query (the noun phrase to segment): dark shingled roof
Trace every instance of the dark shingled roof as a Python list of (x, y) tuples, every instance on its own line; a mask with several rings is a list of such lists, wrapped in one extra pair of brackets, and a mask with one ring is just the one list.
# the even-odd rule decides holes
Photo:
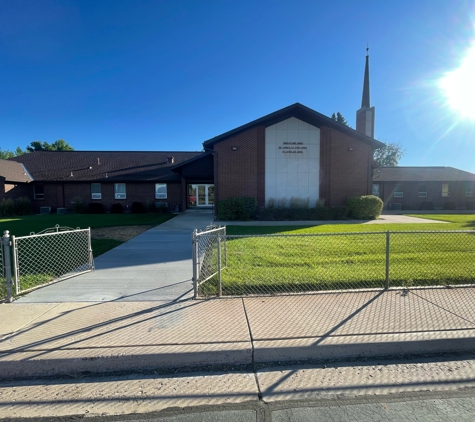
[[(163, 152), (111, 151), (36, 151), (9, 159), (23, 163), (36, 181), (60, 181), (64, 182), (87, 181), (119, 181), (123, 182), (132, 181), (180, 181), (180, 176), (174, 173), (171, 169), (178, 164), (199, 156), (203, 152)], [(174, 163), (168, 162), (168, 157), (174, 157)]]
[(33, 180), (31, 176), (22, 164), (14, 161), (6, 160), (0, 160), (0, 176), (5, 177), (6, 182), (23, 183), (28, 183)]
[(208, 140), (203, 143), (204, 147), (209, 149), (216, 143), (256, 126), (263, 126), (267, 127), (289, 118), (294, 117), (314, 126), (318, 127), (323, 126), (328, 126), (370, 145), (374, 149), (380, 148), (385, 146), (385, 144), (363, 134), (348, 126), (342, 124), (314, 110), (299, 103), (296, 103), (272, 113)]
[(379, 182), (444, 182), (467, 181), (475, 181), (475, 174), (471, 173), (451, 167), (380, 167), (374, 171), (373, 182)]

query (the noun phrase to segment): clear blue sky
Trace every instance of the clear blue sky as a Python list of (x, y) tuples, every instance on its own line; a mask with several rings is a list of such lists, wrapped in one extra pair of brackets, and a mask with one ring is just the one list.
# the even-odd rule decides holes
[(464, 118), (447, 106), (436, 81), (459, 65), (474, 41), (475, 2), (462, 0), (334, 1), (225, 0), (217, 1), (77, 0), (0, 0), (0, 148), (5, 149), (24, 148), (33, 140), (52, 142), (62, 137), (77, 150), (200, 150), (203, 141), (298, 101), (326, 115), (339, 110), (354, 128), (356, 110), (360, 107), (366, 42), (370, 47), (371, 102), (376, 108), (376, 138), (386, 142), (401, 142), (407, 152), (400, 165), (447, 165), (475, 172), (475, 119)]

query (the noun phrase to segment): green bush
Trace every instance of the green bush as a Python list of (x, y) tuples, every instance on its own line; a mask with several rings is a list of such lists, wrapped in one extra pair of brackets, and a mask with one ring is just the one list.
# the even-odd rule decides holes
[(146, 213), (146, 210), (144, 205), (140, 202), (133, 202), (131, 206), (131, 213), (136, 214), (141, 214)]
[(83, 214), (85, 211), (85, 204), (82, 198), (77, 197), (73, 199), (71, 203), (71, 208), (74, 214)]
[(445, 202), (444, 205), (444, 210), (455, 210), (456, 208), (456, 203), (452, 201), (448, 202)]
[(0, 203), (0, 216), (3, 217), (9, 217), (14, 215), (14, 201), (11, 199), (3, 199)]
[(21, 216), (26, 215), (30, 215), (32, 211), (31, 205), (31, 201), (26, 197), (21, 197), (14, 200), (14, 211), (15, 215)]
[(87, 213), (90, 214), (104, 214), (104, 207), (102, 203), (94, 202), (92, 202), (88, 204), (87, 209)]
[(245, 221), (255, 217), (256, 213), (257, 206), (257, 202), (255, 198), (249, 197), (239, 197), (235, 198), (230, 198), (225, 200), (219, 201), (218, 208), (218, 220), (238, 220)]
[(111, 205), (110, 212), (113, 214), (122, 214), (124, 210), (123, 211), (123, 207), (121, 203), (115, 203)]
[(354, 197), (348, 198), (347, 202), (348, 210), (348, 214), (351, 218), (363, 220), (371, 220), (376, 219), (380, 216), (383, 206), (383, 201), (379, 198), (373, 195), (368, 195), (366, 196)]
[(422, 202), (422, 203), (419, 208), (419, 210), (434, 210), (434, 206), (433, 202)]

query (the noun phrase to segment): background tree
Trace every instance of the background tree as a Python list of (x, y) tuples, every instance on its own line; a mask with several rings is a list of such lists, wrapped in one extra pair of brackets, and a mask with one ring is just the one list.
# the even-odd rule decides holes
[(25, 153), (20, 147), (17, 147), (15, 151), (7, 150), (2, 150), (0, 147), (0, 159), (7, 159), (21, 155)]
[(66, 141), (60, 139), (50, 144), (47, 142), (36, 141), (32, 141), (28, 147), (26, 148), (28, 152), (41, 151), (72, 151), (75, 149), (69, 145)]
[(347, 121), (344, 117), (340, 112), (337, 112), (335, 116), (335, 113), (332, 114), (331, 118), (339, 123), (340, 123), (346, 126), (349, 126)]
[(384, 147), (377, 149), (374, 153), (374, 159), (379, 167), (397, 166), (402, 157), (404, 156), (405, 152), (404, 148), (398, 143), (389, 143)]

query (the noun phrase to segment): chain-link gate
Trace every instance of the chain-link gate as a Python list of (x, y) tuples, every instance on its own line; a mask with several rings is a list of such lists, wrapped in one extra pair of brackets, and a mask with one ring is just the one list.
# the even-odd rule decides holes
[[(202, 254), (195, 263), (208, 263), (203, 273), (198, 271), (195, 286), (195, 296), (218, 296), (267, 295), (309, 293), (321, 291), (346, 291), (368, 289), (387, 289), (393, 287), (415, 287), (475, 284), (475, 231), (438, 231), (341, 233), (250, 235), (226, 235), (221, 232), (208, 231), (202, 238), (196, 233), (196, 251)], [(225, 244), (227, 256), (226, 265), (219, 265), (218, 255), (221, 244)]]
[(90, 228), (86, 229), (63, 227), (58, 225), (53, 228), (47, 229), (37, 234), (33, 233), (27, 236), (16, 237), (10, 236), (7, 230), (2, 239), (2, 253), (0, 254), (2, 267), (2, 272), (0, 296), (11, 300), (13, 292), (7, 290), (13, 284), (15, 294), (24, 293), (49, 283), (58, 281), (90, 271), (94, 269), (91, 244), (91, 235)]
[(227, 259), (226, 246), (226, 227), (211, 225), (200, 231), (196, 230), (193, 232), (192, 239), (193, 276), (194, 292), (195, 299), (199, 296), (203, 295), (202, 290), (206, 290), (208, 284), (217, 284), (216, 294), (220, 297), (222, 293), (221, 286), (221, 272), (226, 266)]

